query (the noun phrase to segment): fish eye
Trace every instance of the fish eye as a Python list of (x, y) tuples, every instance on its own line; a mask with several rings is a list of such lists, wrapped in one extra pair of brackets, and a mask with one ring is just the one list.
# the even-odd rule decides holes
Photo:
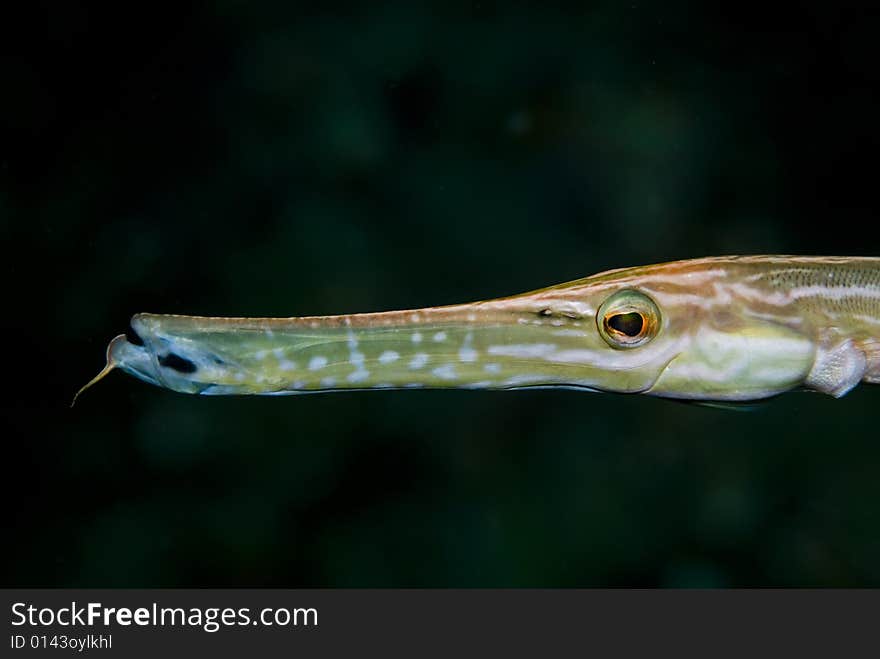
[(614, 293), (601, 305), (597, 314), (597, 325), (602, 338), (613, 348), (626, 349), (638, 347), (648, 342), (656, 336), (660, 327), (660, 312), (653, 300), (642, 292), (630, 289), (626, 289)]

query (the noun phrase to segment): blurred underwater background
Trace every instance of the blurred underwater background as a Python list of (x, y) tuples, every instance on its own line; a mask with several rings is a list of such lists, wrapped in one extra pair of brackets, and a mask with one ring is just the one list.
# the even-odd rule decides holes
[(609, 268), (710, 255), (762, 253), (880, 255), (877, 185), (880, 106), (876, 11), (820, 2), (758, 9), (684, 2), (644, 3), (393, 2), (389, 3), (221, 2), (141, 6), (35, 2), (11, 10), (1, 25), (0, 200), (8, 361), (4, 397), (4, 585), (75, 587), (283, 586), (287, 587), (880, 586), (880, 387), (861, 386), (840, 400), (808, 393), (784, 395), (755, 411), (738, 413), (643, 397), (571, 392), (398, 391), (263, 398), (196, 397), (170, 393), (115, 373), (68, 409), (72, 394), (103, 365), (104, 348), (136, 312), (242, 316), (292, 316), (410, 308), (504, 296), (582, 277)]

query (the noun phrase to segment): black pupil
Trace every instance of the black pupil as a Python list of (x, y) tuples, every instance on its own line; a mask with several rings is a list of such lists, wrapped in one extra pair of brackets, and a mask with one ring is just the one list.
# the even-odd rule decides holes
[(611, 315), (607, 320), (607, 325), (611, 328), (627, 336), (632, 337), (638, 336), (642, 331), (644, 325), (644, 321), (640, 313), (634, 312)]

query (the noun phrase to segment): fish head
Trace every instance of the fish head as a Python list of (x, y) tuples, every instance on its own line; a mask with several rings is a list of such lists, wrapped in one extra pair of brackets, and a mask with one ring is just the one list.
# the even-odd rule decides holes
[(796, 325), (803, 320), (789, 309), (768, 305), (760, 292), (746, 289), (736, 281), (728, 281), (723, 269), (679, 270), (677, 263), (603, 274), (539, 292), (551, 313), (568, 305), (578, 311), (590, 331), (580, 339), (582, 345), (557, 351), (549, 357), (561, 363), (580, 364), (578, 379), (584, 387), (608, 392), (639, 393), (690, 400), (745, 401), (769, 397), (800, 385), (815, 361), (815, 346), (806, 328)]

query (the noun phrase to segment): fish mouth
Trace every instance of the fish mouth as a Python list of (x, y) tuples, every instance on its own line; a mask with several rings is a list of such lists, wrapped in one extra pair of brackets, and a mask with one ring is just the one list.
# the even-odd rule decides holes
[(144, 346), (145, 344), (144, 340), (138, 332), (134, 325), (134, 321), (132, 321), (129, 326), (126, 330), (124, 335), (127, 341), (131, 344), (137, 346)]
[(139, 379), (157, 386), (167, 386), (161, 375), (153, 353), (149, 348), (149, 344), (136, 334), (140, 340), (140, 345), (129, 340), (126, 334), (118, 336), (112, 340), (108, 348), (108, 360), (120, 369)]
[(125, 335), (121, 335), (111, 342), (109, 356), (118, 368), (143, 381), (156, 386), (183, 393), (200, 394), (211, 387), (213, 383), (200, 381), (197, 375), (201, 367), (197, 363), (199, 357), (180, 347), (174, 336), (156, 332), (136, 316), (132, 321), (130, 331)]

